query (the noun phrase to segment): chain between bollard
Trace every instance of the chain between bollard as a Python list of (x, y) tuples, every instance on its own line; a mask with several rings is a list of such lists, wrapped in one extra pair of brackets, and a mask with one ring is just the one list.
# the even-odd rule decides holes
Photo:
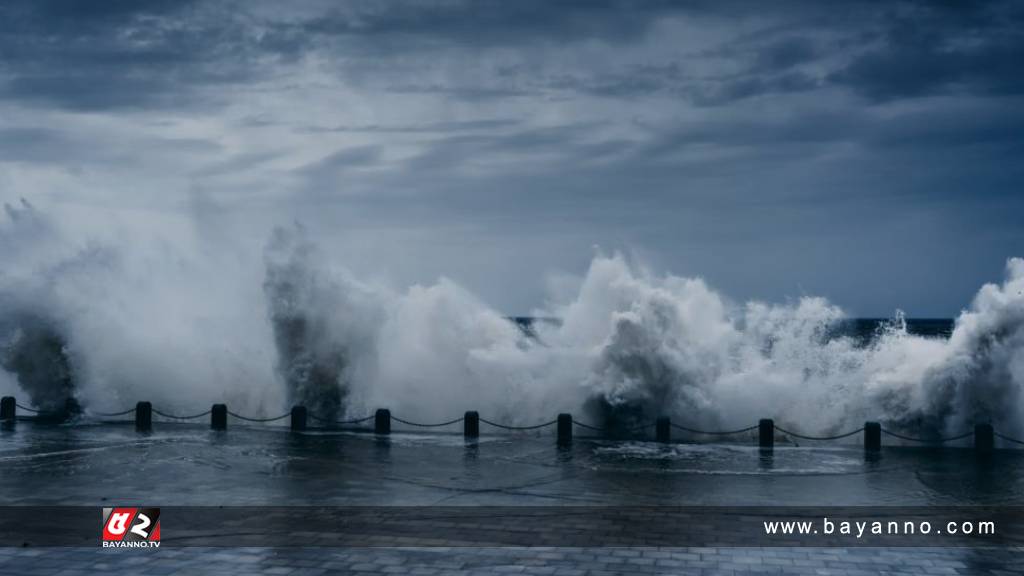
[(1024, 441), (1007, 436), (996, 432), (994, 435), (1004, 440), (1017, 444), (1024, 445)]
[(582, 427), (582, 428), (598, 432), (603, 432), (608, 431), (608, 428), (598, 427), (587, 424), (573, 419), (572, 422), (574, 425)]
[(943, 438), (919, 438), (911, 437), (899, 434), (883, 428), (882, 427), (881, 432), (888, 435), (907, 441), (923, 443), (941, 443), (950, 442), (963, 439), (971, 436), (975, 433), (972, 431), (956, 436)]
[(741, 429), (726, 431), (707, 431), (690, 428), (673, 423), (670, 423), (670, 426), (690, 433), (717, 436), (721, 436), (737, 434), (748, 432), (758, 429), (760, 425), (755, 425)]
[(132, 413), (136, 411), (134, 407), (123, 411), (111, 413), (97, 412), (91, 412), (92, 414), (103, 417), (113, 417), (126, 415)]
[[(964, 439), (976, 434), (973, 430), (956, 436), (940, 438), (924, 438), (912, 437), (882, 428), (880, 432), (905, 441), (923, 443), (945, 443)], [(865, 426), (845, 433), (828, 436), (813, 436), (797, 433), (775, 425), (775, 430), (796, 438), (813, 441), (826, 441), (843, 439), (865, 431)], [(746, 433), (758, 429), (759, 425), (734, 430), (720, 431), (700, 430), (669, 422), (670, 427), (700, 435), (722, 436)], [(514, 431), (536, 430), (557, 424), (557, 419), (533, 425), (521, 426), (502, 424), (479, 417), (479, 421), (497, 428)], [(422, 423), (391, 416), (394, 421), (410, 426), (424, 428), (444, 427), (465, 421), (465, 416), (438, 423)], [(291, 412), (274, 417), (264, 418), (254, 418), (227, 411), (228, 415), (247, 422), (264, 423), (282, 420), (291, 416)], [(310, 414), (310, 418), (322, 423), (339, 425), (358, 424), (374, 419), (375, 415), (348, 420), (328, 420)], [(177, 420), (190, 420), (210, 415), (213, 409), (190, 415), (178, 415), (166, 413), (153, 408), (152, 412), (162, 417)], [(572, 419), (571, 424), (596, 432), (608, 432), (613, 428), (596, 426)], [(109, 413), (101, 412), (90, 412), (96, 416), (113, 417), (128, 415), (137, 411), (136, 406), (122, 411)], [(1024, 441), (996, 432), (993, 435), (1012, 444), (1024, 445)], [(624, 430), (629, 433), (647, 429), (657, 422), (649, 422)], [(48, 414), (40, 410), (15, 403), (16, 408), (35, 414)]]
[(523, 426), (518, 426), (506, 425), (490, 421), (483, 418), (479, 418), (480, 422), (499, 428), (509, 430), (516, 430), (520, 431), (533, 430), (542, 428), (553, 425), (557, 423), (557, 419), (535, 425)]
[(430, 428), (437, 427), (441, 427), (461, 422), (466, 418), (461, 417), (445, 422), (433, 424), (418, 423), (405, 420), (392, 415), (391, 419), (403, 424), (416, 427)]
[(845, 433), (832, 436), (808, 436), (789, 431), (778, 426), (774, 426), (776, 430), (783, 433), (800, 439), (816, 441), (825, 441), (842, 439), (863, 432), (864, 428), (863, 426), (855, 430)]
[(237, 414), (228, 410), (226, 415), (250, 422), (275, 422), (279, 420), (283, 420), (292, 415), (291, 411), (285, 413), (280, 416), (275, 416), (271, 418), (251, 418), (248, 416), (244, 416), (241, 414)]
[(152, 411), (156, 414), (166, 418), (185, 420), (203, 417), (209, 415), (213, 410), (207, 410), (201, 413), (196, 414), (192, 415), (182, 416), (165, 413), (153, 408)]
[(264, 423), (278, 421), (288, 417), (292, 414), (289, 410), (289, 412), (277, 417), (263, 418), (255, 418), (243, 416), (233, 412), (227, 410), (227, 414), (233, 417), (247, 422)]
[(309, 417), (314, 420), (326, 424), (336, 425), (359, 424), (374, 419), (375, 415), (366, 416), (366, 417), (349, 420), (336, 420), (324, 419), (309, 413)]

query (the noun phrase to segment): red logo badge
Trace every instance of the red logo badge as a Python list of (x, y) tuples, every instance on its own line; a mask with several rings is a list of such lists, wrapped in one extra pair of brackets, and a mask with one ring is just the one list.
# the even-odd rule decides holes
[(141, 548), (160, 547), (160, 508), (118, 507), (116, 508), (103, 508), (102, 547), (130, 548)]

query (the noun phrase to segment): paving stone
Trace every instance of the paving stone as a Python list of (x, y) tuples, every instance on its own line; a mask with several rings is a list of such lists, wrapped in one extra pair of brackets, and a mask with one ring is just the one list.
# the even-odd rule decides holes
[(1004, 550), (934, 549), (887, 549), (863, 550), (760, 548), (738, 549), (713, 549), (705, 548), (578, 549), (529, 548), (363, 549), (165, 549), (150, 551), (122, 551), (116, 555), (97, 548), (0, 549), (0, 574), (14, 576), (81, 576), (94, 573), (138, 572), (162, 576), (216, 574), (264, 574), (268, 576), (317, 576), (341, 573), (384, 574), (408, 574), (412, 576), (438, 576), (442, 574), (518, 574), (544, 576), (610, 576), (614, 574), (770, 574), (866, 576), (876, 574), (911, 576), (919, 574), (957, 575), (966, 574), (988, 576), (1024, 573), (1021, 548)]

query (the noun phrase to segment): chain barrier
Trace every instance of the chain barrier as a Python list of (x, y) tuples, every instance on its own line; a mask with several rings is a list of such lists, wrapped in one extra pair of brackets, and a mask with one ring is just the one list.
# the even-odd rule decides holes
[(392, 415), (391, 418), (396, 421), (410, 426), (428, 428), (441, 427), (457, 423), (463, 421), (465, 417), (460, 417), (449, 421), (435, 424), (418, 423), (405, 420)]
[(553, 425), (557, 423), (557, 419), (535, 425), (525, 426), (518, 426), (506, 425), (490, 421), (483, 418), (479, 418), (480, 422), (499, 428), (509, 430), (520, 431), (533, 430), (542, 428)]
[(759, 425), (756, 425), (741, 429), (726, 431), (707, 431), (690, 428), (676, 424), (670, 422), (670, 426), (684, 431), (696, 434), (723, 436), (744, 433), (758, 429)]
[(883, 428), (881, 432), (888, 435), (907, 441), (923, 443), (939, 443), (950, 442), (966, 438), (973, 435), (974, 431), (967, 432), (958, 436), (942, 438), (919, 438), (911, 437), (899, 434)]
[(778, 426), (775, 426), (775, 429), (783, 433), (800, 439), (816, 441), (825, 441), (842, 439), (864, 431), (864, 427), (861, 427), (855, 430), (845, 433), (832, 436), (808, 436), (789, 431)]
[(93, 414), (98, 416), (107, 417), (114, 417), (126, 415), (135, 412), (136, 408), (132, 408), (119, 412), (112, 413), (96, 412), (90, 412)]
[(289, 412), (277, 417), (263, 418), (253, 418), (240, 415), (231, 411), (227, 411), (227, 414), (233, 417), (247, 422), (264, 423), (278, 421), (290, 416), (292, 414)]
[(1020, 440), (1001, 434), (997, 432), (994, 432), (994, 435), (1004, 440), (1017, 444), (1024, 445), (1024, 441)]
[(197, 418), (205, 416), (210, 414), (213, 410), (208, 410), (201, 413), (191, 415), (183, 416), (176, 415), (165, 413), (153, 408), (152, 412), (160, 416), (173, 419), (185, 420)]
[[(922, 438), (907, 436), (882, 427), (882, 433), (905, 441), (923, 443), (939, 443), (952, 442), (970, 437), (975, 433), (971, 431), (955, 436), (940, 438)], [(775, 430), (799, 439), (815, 441), (829, 441), (843, 439), (865, 431), (864, 427), (844, 433), (830, 436), (813, 436), (797, 433), (775, 425)], [(695, 434), (715, 436), (725, 436), (745, 433), (758, 429), (759, 424), (735, 430), (719, 431), (700, 430), (669, 422), (672, 428)], [(533, 425), (519, 426), (503, 424), (479, 417), (480, 422), (498, 428), (513, 431), (524, 431), (535, 430), (558, 424), (556, 419)], [(422, 423), (391, 416), (392, 420), (410, 426), (424, 428), (434, 428), (447, 426), (464, 421), (465, 416), (439, 423)], [(309, 414), (310, 418), (321, 423), (335, 425), (360, 424), (374, 419), (375, 415), (348, 420), (328, 420)], [(248, 417), (229, 411), (230, 416), (247, 422), (262, 423), (274, 422), (290, 417), (290, 412), (275, 417), (263, 418)], [(153, 408), (152, 412), (162, 417), (178, 420), (190, 420), (210, 415), (213, 409), (190, 415), (178, 415), (166, 413)], [(572, 419), (573, 425), (596, 432), (608, 432), (614, 428), (596, 426)], [(126, 415), (137, 411), (134, 407), (118, 412), (91, 412), (95, 415), (105, 417), (114, 417)], [(1024, 445), (1024, 441), (994, 431), (994, 436), (1015, 444)], [(648, 422), (625, 430), (625, 432), (635, 432), (655, 426), (656, 422)], [(17, 408), (31, 413), (45, 416), (49, 413), (16, 403)]]
[(361, 418), (349, 420), (334, 420), (324, 419), (309, 413), (309, 417), (314, 420), (326, 424), (336, 425), (359, 424), (374, 419), (375, 415), (372, 415)]

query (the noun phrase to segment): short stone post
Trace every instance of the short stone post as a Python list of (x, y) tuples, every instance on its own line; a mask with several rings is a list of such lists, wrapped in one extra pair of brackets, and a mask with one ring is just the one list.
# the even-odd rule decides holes
[(390, 434), (391, 430), (391, 415), (389, 409), (377, 409), (375, 415), (375, 422), (374, 431), (378, 434)]
[(774, 423), (772, 419), (761, 419), (759, 422), (759, 445), (761, 449), (773, 449), (774, 443)]
[(14, 421), (16, 418), (16, 399), (12, 396), (4, 396), (0, 401), (0, 420), (5, 421)]
[(227, 408), (226, 404), (213, 404), (211, 411), (211, 428), (215, 430), (227, 430)]
[(477, 411), (466, 411), (464, 417), (464, 436), (467, 438), (475, 438), (479, 437), (479, 415)]
[(975, 425), (974, 434), (974, 440), (975, 450), (980, 453), (989, 453), (993, 451), (994, 447), (994, 431), (993, 426), (989, 423), (981, 423)]
[(560, 413), (557, 418), (557, 443), (560, 445), (566, 445), (571, 444), (573, 435), (573, 422), (571, 414), (565, 413)]
[(864, 449), (868, 452), (878, 452), (881, 448), (881, 427), (879, 422), (865, 422), (864, 427)]
[(659, 417), (656, 421), (656, 438), (657, 442), (666, 443), (670, 442), (671, 434), (670, 421), (670, 417)]
[(152, 406), (150, 402), (146, 401), (141, 401), (137, 403), (135, 411), (135, 427), (138, 432), (148, 432), (152, 430)]
[(303, 406), (293, 406), (291, 413), (291, 418), (290, 422), (292, 431), (302, 431), (306, 430), (307, 424), (307, 409)]

